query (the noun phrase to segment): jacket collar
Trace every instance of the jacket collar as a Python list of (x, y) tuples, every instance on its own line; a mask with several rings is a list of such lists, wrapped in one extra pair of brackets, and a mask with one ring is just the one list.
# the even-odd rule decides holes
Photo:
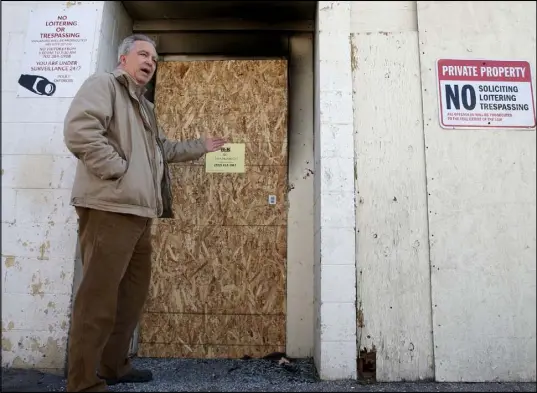
[(134, 79), (125, 71), (117, 67), (112, 73), (116, 79), (126, 87), (132, 95), (138, 99), (147, 91), (147, 88), (136, 83)]

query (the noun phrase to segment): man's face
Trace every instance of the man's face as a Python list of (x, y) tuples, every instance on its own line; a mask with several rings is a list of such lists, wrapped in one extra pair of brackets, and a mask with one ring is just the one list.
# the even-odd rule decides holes
[(144, 86), (150, 81), (153, 76), (156, 69), (157, 61), (157, 54), (155, 49), (151, 43), (144, 41), (135, 41), (129, 53), (120, 57), (121, 66), (138, 84)]

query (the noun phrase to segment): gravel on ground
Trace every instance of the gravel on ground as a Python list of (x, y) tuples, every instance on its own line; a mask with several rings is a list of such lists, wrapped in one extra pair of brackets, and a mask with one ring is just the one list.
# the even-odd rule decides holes
[[(276, 360), (256, 359), (240, 360), (218, 359), (205, 360), (193, 359), (170, 359), (136, 358), (132, 361), (135, 367), (149, 369), (153, 372), (153, 381), (140, 384), (120, 384), (109, 387), (110, 391), (123, 392), (227, 392), (265, 391), (296, 392), (460, 392), (537, 392), (537, 383), (452, 383), (418, 382), (403, 382), (383, 383), (352, 380), (334, 381), (320, 381), (316, 374), (315, 368), (311, 359), (300, 359), (281, 364)], [(35, 370), (3, 369), (2, 392), (65, 391), (65, 379), (61, 376), (43, 373)]]

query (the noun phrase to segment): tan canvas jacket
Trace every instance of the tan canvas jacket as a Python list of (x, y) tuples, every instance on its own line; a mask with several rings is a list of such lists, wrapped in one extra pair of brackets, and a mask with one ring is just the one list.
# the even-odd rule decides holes
[[(158, 217), (169, 218), (173, 217), (171, 187), (168, 163), (196, 160), (206, 153), (205, 145), (202, 139), (186, 141), (171, 141), (166, 139), (157, 124), (153, 105), (143, 95), (146, 89), (137, 85), (129, 75), (119, 69), (111, 73), (99, 73), (88, 78), (83, 84), (73, 100), (66, 116), (64, 124), (64, 138), (66, 146), (78, 159), (71, 199), (72, 205), (114, 212), (132, 214), (152, 218)], [(159, 177), (159, 162), (161, 162), (161, 181)], [(159, 151), (162, 156), (163, 160), (159, 160)]]

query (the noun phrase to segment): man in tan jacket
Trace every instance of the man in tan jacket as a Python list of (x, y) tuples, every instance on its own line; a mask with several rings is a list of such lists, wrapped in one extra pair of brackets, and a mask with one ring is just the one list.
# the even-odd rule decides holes
[(118, 56), (119, 65), (114, 72), (95, 74), (86, 80), (74, 98), (65, 119), (64, 134), (66, 146), (78, 159), (71, 201), (79, 217), (79, 237), (83, 266), (83, 277), (74, 301), (69, 341), (67, 391), (107, 391), (107, 385), (123, 382), (146, 382), (152, 379), (151, 371), (134, 369), (127, 358), (130, 341), (140, 316), (149, 289), (151, 269), (151, 252), (150, 229), (153, 218), (173, 218), (171, 188), (168, 163), (196, 160), (208, 152), (217, 151), (226, 142), (222, 139), (205, 137), (195, 140), (178, 142), (167, 140), (158, 127), (153, 106), (144, 96), (145, 86), (151, 79), (156, 69), (157, 55), (154, 43), (147, 36), (136, 35), (126, 38), (120, 46)]

